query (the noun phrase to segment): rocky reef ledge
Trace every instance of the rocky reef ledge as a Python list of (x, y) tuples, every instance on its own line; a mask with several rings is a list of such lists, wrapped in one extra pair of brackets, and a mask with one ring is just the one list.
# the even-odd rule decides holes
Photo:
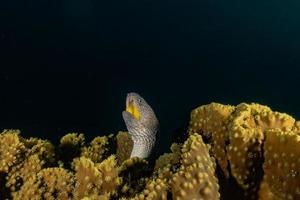
[(132, 147), (132, 140), (126, 131), (106, 136), (96, 137), (88, 143), (83, 134), (70, 133), (62, 137), (59, 144), (55, 147), (50, 141), (37, 138), (23, 138), (19, 130), (4, 130), (0, 135), (0, 199), (40, 200), (69, 199), (99, 200), (118, 199), (125, 200), (129, 199), (164, 200), (170, 199), (179, 200), (253, 199), (268, 200), (285, 200), (300, 199), (300, 123), (287, 114), (272, 111), (269, 107), (256, 104), (241, 104), (234, 106), (213, 103), (195, 108), (191, 113), (190, 121), (187, 133), (182, 133), (181, 141), (172, 144), (169, 152), (162, 155), (152, 164), (147, 160), (136, 158), (129, 158)]

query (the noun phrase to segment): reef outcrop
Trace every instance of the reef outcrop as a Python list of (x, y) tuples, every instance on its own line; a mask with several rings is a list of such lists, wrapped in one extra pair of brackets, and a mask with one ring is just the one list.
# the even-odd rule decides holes
[[(300, 123), (290, 116), (286, 114), (273, 111), (268, 107), (257, 104), (249, 104), (243, 103), (235, 106), (212, 103), (192, 110), (187, 134), (182, 133), (182, 140), (172, 144), (169, 152), (165, 153), (157, 158), (153, 165), (149, 164), (149, 160), (135, 157), (129, 158), (133, 143), (127, 132), (95, 137), (92, 141), (87, 142), (83, 134), (70, 133), (62, 137), (58, 145), (53, 145), (50, 141), (37, 138), (23, 138), (19, 130), (4, 130), (0, 135), (0, 199), (42, 199), (107, 200), (112, 199), (129, 200), (165, 200), (169, 199), (182, 200), (191, 200), (244, 199), (276, 200), (295, 199), (300, 199)], [(233, 196), (238, 190), (241, 196)]]

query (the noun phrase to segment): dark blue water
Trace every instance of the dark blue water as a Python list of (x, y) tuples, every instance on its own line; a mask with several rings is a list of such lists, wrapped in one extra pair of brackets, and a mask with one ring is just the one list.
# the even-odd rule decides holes
[(130, 0), (117, 1), (79, 0), (55, 0), (29, 1), (8, 0), (0, 2), (0, 92), (0, 128), (20, 128), (25, 136), (35, 136), (56, 140), (66, 132), (84, 132), (89, 138), (126, 129), (121, 116), (125, 101), (126, 93), (132, 91), (140, 93), (152, 106), (156, 112), (161, 124), (163, 141), (167, 150), (173, 130), (184, 125), (191, 110), (199, 105), (215, 102), (235, 105), (241, 102), (256, 102), (268, 105), (275, 110), (288, 113), (300, 119), (299, 71), (300, 61), (300, 14), (298, 1), (263, 1), (177, 0), (170, 1)]

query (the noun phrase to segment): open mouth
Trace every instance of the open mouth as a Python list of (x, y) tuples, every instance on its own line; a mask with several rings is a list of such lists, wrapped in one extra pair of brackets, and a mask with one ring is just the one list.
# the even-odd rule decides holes
[(126, 111), (130, 113), (134, 118), (139, 119), (141, 118), (139, 110), (135, 103), (133, 99), (129, 97), (127, 97), (126, 104)]

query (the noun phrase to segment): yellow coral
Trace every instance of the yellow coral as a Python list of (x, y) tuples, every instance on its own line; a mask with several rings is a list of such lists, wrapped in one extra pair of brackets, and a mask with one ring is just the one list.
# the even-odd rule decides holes
[(264, 152), (265, 161), (263, 166), (264, 170), (264, 179), (265, 183), (269, 186), (271, 192), (279, 199), (285, 200), (294, 199), (300, 199), (300, 138), (299, 132), (289, 131), (283, 131), (279, 129), (274, 129), (268, 131), (266, 135), (266, 141), (264, 147), (265, 151)]
[(144, 190), (141, 192), (135, 195), (136, 196), (132, 199), (135, 200), (167, 200), (167, 191), (168, 187), (165, 181), (162, 180), (158, 178), (159, 179), (156, 179), (148, 181), (146, 186)]
[(43, 168), (50, 165), (54, 162), (55, 153), (54, 146), (49, 142), (45, 140), (35, 139), (37, 138), (32, 138), (26, 139), (20, 138), (26, 148), (26, 151), (24, 151), (23, 161), (18, 164), (13, 166), (7, 176), (7, 181), (6, 186), (10, 188), (12, 192), (15, 191), (22, 186), (22, 183), (26, 182), (31, 176), (37, 173)]
[(84, 146), (85, 142), (85, 138), (83, 134), (72, 133), (68, 133), (70, 134), (67, 134), (60, 139), (60, 142), (58, 150), (59, 153), (60, 165), (62, 167), (70, 168), (71, 162), (72, 162), (74, 158), (79, 157), (81, 153), (81, 148)]
[(103, 175), (98, 169), (93, 162), (89, 159), (84, 157), (80, 157), (80, 158), (74, 160), (73, 164), (75, 171), (75, 176), (76, 182), (74, 192), (74, 198), (76, 199), (80, 199), (84, 197), (88, 197), (92, 195), (101, 195), (100, 191), (102, 183), (103, 183)]
[(85, 197), (80, 200), (109, 200), (110, 199), (108, 194), (103, 194), (105, 195), (95, 196)]
[(263, 145), (265, 131), (272, 128), (291, 129), (295, 121), (293, 118), (285, 114), (274, 112), (268, 107), (257, 104), (248, 104), (242, 103), (236, 107), (234, 114), (231, 116), (232, 120), (229, 125), (229, 144), (227, 148), (227, 153), (230, 164), (232, 174), (243, 188), (247, 189), (251, 187), (258, 187), (257, 182), (258, 178), (256, 174), (258, 169), (255, 165), (262, 160), (262, 143)]
[(36, 175), (43, 167), (43, 166), (45, 163), (45, 161), (41, 160), (37, 154), (35, 154), (26, 158), (24, 162), (12, 168), (12, 169), (8, 174), (6, 179), (7, 179), (6, 187), (10, 188), (11, 191), (17, 191), (22, 185), (22, 183), (24, 183), (29, 180), (32, 176)]
[(300, 121), (296, 121), (294, 124), (293, 131), (297, 132), (298, 134), (300, 131)]
[(147, 174), (145, 174), (146, 171), (148, 167), (148, 163), (145, 159), (137, 157), (132, 157), (122, 162), (122, 163), (119, 167), (119, 173), (123, 180), (123, 183), (121, 187), (120, 195), (131, 196), (131, 197), (135, 195), (140, 190), (145, 187), (145, 185), (148, 180)]
[(26, 156), (28, 156), (36, 154), (45, 160), (49, 161), (50, 162), (54, 162), (55, 158), (55, 148), (53, 144), (46, 140), (44, 140), (36, 138), (28, 138), (30, 139), (21, 138), (21, 140), (24, 144), (26, 148)]
[(0, 172), (8, 173), (9, 172), (11, 167), (16, 164), (21, 162), (23, 159), (22, 157), (25, 151), (25, 147), (23, 143), (20, 140), (19, 135), (20, 131), (18, 130), (4, 130), (0, 135)]
[(270, 190), (270, 188), (268, 184), (269, 183), (267, 183), (264, 181), (262, 181), (260, 185), (260, 189), (258, 193), (259, 200), (280, 200), (280, 198), (279, 198), (273, 194)]
[[(128, 182), (123, 185), (121, 192), (130, 196), (129, 198), (121, 197), (121, 199), (132, 200), (167, 200), (167, 196), (168, 186), (166, 179), (162, 179), (161, 177), (157, 177), (154, 175), (148, 179), (141, 169), (146, 169), (148, 162), (142, 158), (137, 157), (133, 157), (125, 161), (124, 161), (120, 167), (122, 173), (126, 172), (133, 176), (134, 176), (132, 181), (129, 176)], [(135, 177), (137, 172), (139, 177)], [(125, 179), (127, 179), (125, 175)]]
[(132, 167), (135, 167), (135, 165), (147, 165), (148, 163), (145, 159), (137, 157), (133, 157), (131, 158), (130, 158), (126, 160), (123, 162), (122, 163), (119, 168), (119, 171), (124, 171)]
[(173, 199), (180, 200), (206, 199), (209, 200), (219, 199), (220, 195), (218, 191), (219, 187), (217, 179), (215, 176), (215, 164), (213, 159), (209, 155), (209, 150), (207, 145), (203, 141), (201, 136), (197, 134), (191, 134), (188, 139), (184, 144), (182, 150), (181, 162), (181, 166), (177, 172), (172, 179), (171, 184), (172, 193)]
[[(132, 141), (127, 132), (121, 132), (116, 136), (117, 148), (115, 152), (108, 148), (113, 136), (96, 137), (90, 144), (85, 144), (84, 134), (68, 134), (62, 138), (59, 147), (55, 148), (49, 141), (36, 138), (22, 139), (18, 130), (6, 130), (0, 134), (0, 199), (23, 199), (38, 199), (65, 199), (106, 200), (110, 199), (135, 200), (163, 200), (172, 198), (176, 200), (209, 199), (220, 199), (218, 181), (216, 177), (216, 160), (224, 173), (231, 181), (233, 177), (242, 188), (247, 189), (244, 193), (250, 193), (252, 197), (258, 196), (260, 200), (271, 200), (300, 199), (300, 122), (288, 115), (283, 113), (273, 112), (270, 108), (257, 104), (241, 104), (235, 107), (213, 103), (198, 108), (192, 111), (188, 137), (184, 144), (173, 144), (171, 148), (172, 152), (164, 154), (157, 159), (154, 168), (145, 160), (135, 157), (128, 159), (132, 148)], [(256, 187), (261, 187), (258, 193)], [(224, 192), (222, 185), (220, 192)]]
[(14, 199), (31, 200), (38, 200), (42, 199), (49, 200), (53, 200), (57, 199), (64, 200), (68, 200), (72, 199), (73, 177), (71, 173), (66, 170), (62, 168), (45, 168), (38, 173), (34, 175), (27, 180), (19, 191), (13, 193)]
[(226, 141), (228, 137), (227, 125), (228, 125), (230, 115), (234, 111), (234, 107), (232, 106), (215, 103), (211, 103), (211, 104), (198, 107), (191, 112), (191, 116), (189, 128), (189, 133), (203, 133), (203, 136), (211, 140), (212, 149), (212, 154), (214, 155), (218, 162), (225, 175), (228, 177), (229, 175), (227, 168), (228, 164), (226, 156)]
[[(27, 181), (31, 176), (37, 173), (47, 164), (54, 162), (54, 146), (47, 141), (41, 140), (34, 138), (26, 139), (19, 137), (19, 131), (11, 130), (2, 132), (0, 137), (1, 137), (3, 145), (0, 146), (6, 151), (7, 156), (11, 154), (11, 152), (15, 152), (17, 154), (14, 156), (9, 156), (10, 158), (14, 158), (14, 162), (4, 159), (0, 161), (10, 163), (12, 163), (8, 165), (10, 166), (9, 171), (6, 171), (6, 187), (10, 189), (13, 192), (19, 190), (23, 183)], [(5, 167), (5, 164), (2, 163), (2, 166)]]
[(121, 131), (117, 134), (116, 138), (117, 142), (117, 155), (118, 163), (120, 164), (127, 159), (130, 158), (131, 153), (133, 146), (133, 142), (130, 135), (129, 136), (128, 132), (121, 132)]
[(67, 134), (60, 139), (60, 146), (82, 146), (84, 144), (85, 140), (85, 138), (83, 134), (72, 133), (68, 133), (70, 134)]
[(74, 191), (75, 199), (80, 199), (84, 197), (92, 197), (90, 196), (99, 197), (106, 193), (111, 193), (111, 194), (115, 193), (117, 186), (121, 185), (121, 180), (118, 176), (118, 170), (116, 167), (116, 161), (114, 156), (111, 156), (99, 164), (96, 164), (89, 159), (82, 157), (78, 159), (74, 160), (73, 166), (74, 166), (76, 173), (75, 178), (76, 176), (76, 182)]
[(122, 180), (119, 176), (118, 177), (119, 171), (117, 165), (116, 157), (113, 155), (111, 155), (101, 163), (97, 164), (98, 166), (99, 171), (104, 175), (103, 180), (103, 184), (101, 188), (102, 193), (106, 193), (115, 194), (117, 187), (121, 184)]
[(99, 137), (99, 136), (93, 139), (89, 146), (85, 147), (82, 147), (81, 152), (81, 156), (83, 156), (87, 158), (90, 158), (93, 162), (97, 163), (102, 161), (103, 159), (103, 155), (108, 149), (107, 150), (108, 140), (109, 138), (106, 136)]
[(163, 169), (163, 168), (168, 166), (168, 165), (172, 166), (178, 163), (180, 158), (181, 151), (180, 147), (181, 147), (179, 144), (175, 143), (174, 142), (171, 146), (172, 153), (165, 153), (159, 157), (156, 161), (154, 169), (155, 170)]
[[(190, 133), (200, 132), (208, 141), (208, 143), (212, 145), (212, 155), (216, 157), (220, 166), (223, 171), (228, 177), (227, 166), (227, 162), (229, 161), (232, 174), (240, 186), (255, 194), (258, 188), (261, 177), (262, 170), (261, 165), (264, 156), (262, 155), (266, 132), (269, 130), (276, 128), (283, 131), (291, 131), (295, 133), (300, 130), (300, 122), (295, 122), (294, 118), (284, 113), (273, 112), (269, 107), (256, 104), (248, 104), (242, 103), (235, 107), (212, 103), (208, 105), (202, 106), (192, 111), (189, 129)], [(261, 188), (260, 195), (266, 197), (266, 188), (272, 188), (272, 185), (270, 185), (266, 182)], [(273, 192), (269, 191), (268, 195)]]

